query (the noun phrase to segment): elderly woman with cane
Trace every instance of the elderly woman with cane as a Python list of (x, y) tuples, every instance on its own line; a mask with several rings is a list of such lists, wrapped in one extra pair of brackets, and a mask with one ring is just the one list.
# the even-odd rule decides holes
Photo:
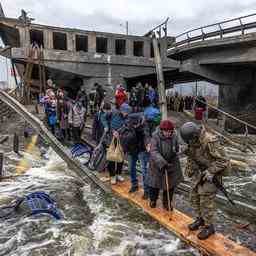
[(175, 189), (179, 183), (183, 180), (183, 177), (180, 165), (179, 156), (178, 158), (179, 147), (177, 135), (173, 123), (169, 120), (162, 120), (159, 127), (153, 135), (151, 140), (150, 151), (150, 161), (149, 170), (147, 175), (146, 182), (149, 187), (150, 208), (155, 208), (158, 200), (160, 190), (163, 190), (163, 195), (162, 200), (163, 204), (163, 208), (171, 212), (173, 208), (172, 204), (172, 200)]

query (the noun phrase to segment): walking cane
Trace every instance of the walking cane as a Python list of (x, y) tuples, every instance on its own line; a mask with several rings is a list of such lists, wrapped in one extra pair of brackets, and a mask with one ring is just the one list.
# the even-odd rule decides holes
[(166, 182), (167, 194), (168, 208), (169, 215), (169, 219), (170, 221), (172, 220), (171, 205), (169, 191), (169, 186), (168, 177), (168, 173), (166, 169), (165, 170), (165, 178)]

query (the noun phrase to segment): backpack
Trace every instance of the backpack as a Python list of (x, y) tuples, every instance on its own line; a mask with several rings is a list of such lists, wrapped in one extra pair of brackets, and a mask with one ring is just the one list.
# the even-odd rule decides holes
[[(99, 142), (102, 136), (104, 131), (104, 127), (101, 121), (100, 114), (100, 112), (99, 112), (94, 115), (94, 116), (92, 128), (92, 139), (98, 142)], [(110, 126), (110, 125), (112, 113), (108, 113), (106, 117), (108, 124), (109, 128)]]
[(106, 166), (106, 149), (101, 142), (94, 150), (92, 154), (89, 162), (88, 165), (87, 165), (90, 170), (94, 170), (100, 172), (104, 171)]
[(156, 116), (158, 116), (160, 114), (160, 110), (159, 109), (152, 106), (145, 108), (144, 113), (145, 118), (148, 120), (153, 121)]
[(102, 133), (103, 135), (104, 128), (100, 119), (100, 114), (99, 112), (95, 114), (93, 119), (92, 132), (92, 139), (98, 142), (100, 140)]
[(121, 144), (125, 153), (132, 153), (136, 151), (138, 147), (138, 142), (136, 134), (136, 129), (131, 126), (126, 126), (126, 125), (119, 130)]

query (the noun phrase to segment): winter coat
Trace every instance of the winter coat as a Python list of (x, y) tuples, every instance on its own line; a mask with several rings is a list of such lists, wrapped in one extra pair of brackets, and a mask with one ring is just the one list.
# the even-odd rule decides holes
[(119, 108), (122, 104), (126, 102), (127, 98), (127, 96), (125, 90), (122, 88), (121, 88), (117, 90), (115, 95), (116, 103), (117, 107)]
[(96, 89), (96, 99), (95, 99), (97, 104), (100, 105), (103, 99), (104, 99), (105, 91), (102, 87), (101, 85), (98, 85)]
[(68, 123), (72, 125), (72, 127), (78, 127), (82, 128), (84, 124), (84, 118), (86, 110), (82, 105), (82, 104), (77, 102), (72, 108), (71, 106), (68, 116)]
[(57, 119), (58, 119), (60, 124), (60, 128), (65, 130), (66, 129), (68, 128), (68, 120), (69, 106), (67, 101), (65, 100), (60, 100), (60, 98), (57, 102)]
[(146, 139), (145, 129), (144, 122), (145, 121), (144, 117), (143, 112), (136, 112), (138, 113), (133, 113), (129, 114), (125, 125), (131, 130), (132, 129), (134, 129), (136, 137), (136, 139), (133, 143), (133, 146), (134, 150), (132, 150), (132, 153), (137, 154), (137, 153), (146, 151), (145, 143)]
[(164, 137), (161, 131), (158, 129), (154, 134), (151, 140), (150, 159), (149, 169), (146, 178), (146, 184), (151, 187), (160, 189), (167, 190), (165, 172), (165, 168), (168, 172), (168, 179), (169, 189), (177, 186), (183, 179), (183, 175), (181, 169), (179, 158), (177, 155), (179, 148), (177, 136), (176, 132), (169, 138)]
[(103, 115), (107, 114), (105, 113), (101, 110), (95, 114), (93, 119), (92, 132), (92, 139), (96, 141), (98, 143), (99, 143), (102, 136), (104, 132), (104, 127), (101, 121)]
[(206, 170), (217, 178), (221, 182), (221, 177), (225, 171), (229, 172), (228, 171), (230, 164), (229, 160), (225, 156), (225, 152), (221, 146), (217, 137), (207, 132), (202, 132), (199, 141), (189, 145), (185, 151), (185, 153), (187, 156), (187, 162), (185, 171), (185, 175), (191, 178), (191, 187), (195, 189), (196, 187), (199, 194), (213, 194), (217, 192), (217, 188), (213, 183), (206, 181), (201, 183), (202, 178), (203, 174)]
[(110, 145), (113, 135), (113, 131), (119, 131), (124, 125), (127, 120), (127, 118), (124, 118), (119, 110), (115, 110), (110, 113), (104, 113), (100, 118), (101, 124), (103, 125), (104, 129), (107, 129), (108, 131), (105, 137), (103, 142), (107, 147)]

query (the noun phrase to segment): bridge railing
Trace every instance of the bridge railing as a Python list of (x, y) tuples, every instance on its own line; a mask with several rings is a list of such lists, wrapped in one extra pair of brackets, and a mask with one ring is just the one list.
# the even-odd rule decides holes
[[(252, 138), (249, 138), (250, 133), (255, 135), (256, 133), (256, 126), (245, 121), (241, 119), (243, 117), (237, 117), (225, 111), (224, 111), (217, 107), (212, 105), (207, 102), (204, 102), (198, 99), (195, 99), (205, 105), (206, 105), (208, 110), (207, 111), (210, 109), (214, 110), (217, 114), (216, 125), (222, 127), (222, 130), (221, 128), (223, 134), (228, 134), (237, 133), (241, 134), (240, 140), (239, 143), (244, 145), (243, 146), (243, 151), (246, 151), (247, 147), (253, 151), (250, 147), (249, 142)], [(225, 126), (230, 126), (225, 124), (229, 119), (232, 123), (230, 125), (235, 127), (231, 128)], [(251, 143), (255, 146), (256, 141), (255, 141)], [(228, 131), (231, 129), (233, 131)]]
[(174, 49), (183, 46), (188, 45), (192, 43), (211, 39), (215, 39), (217, 38), (222, 39), (226, 35), (231, 36), (235, 34), (238, 35), (242, 35), (247, 34), (250, 29), (256, 28), (256, 13), (240, 17), (209, 25), (201, 27), (196, 28), (185, 32), (175, 37), (175, 41), (171, 44), (169, 49)]

